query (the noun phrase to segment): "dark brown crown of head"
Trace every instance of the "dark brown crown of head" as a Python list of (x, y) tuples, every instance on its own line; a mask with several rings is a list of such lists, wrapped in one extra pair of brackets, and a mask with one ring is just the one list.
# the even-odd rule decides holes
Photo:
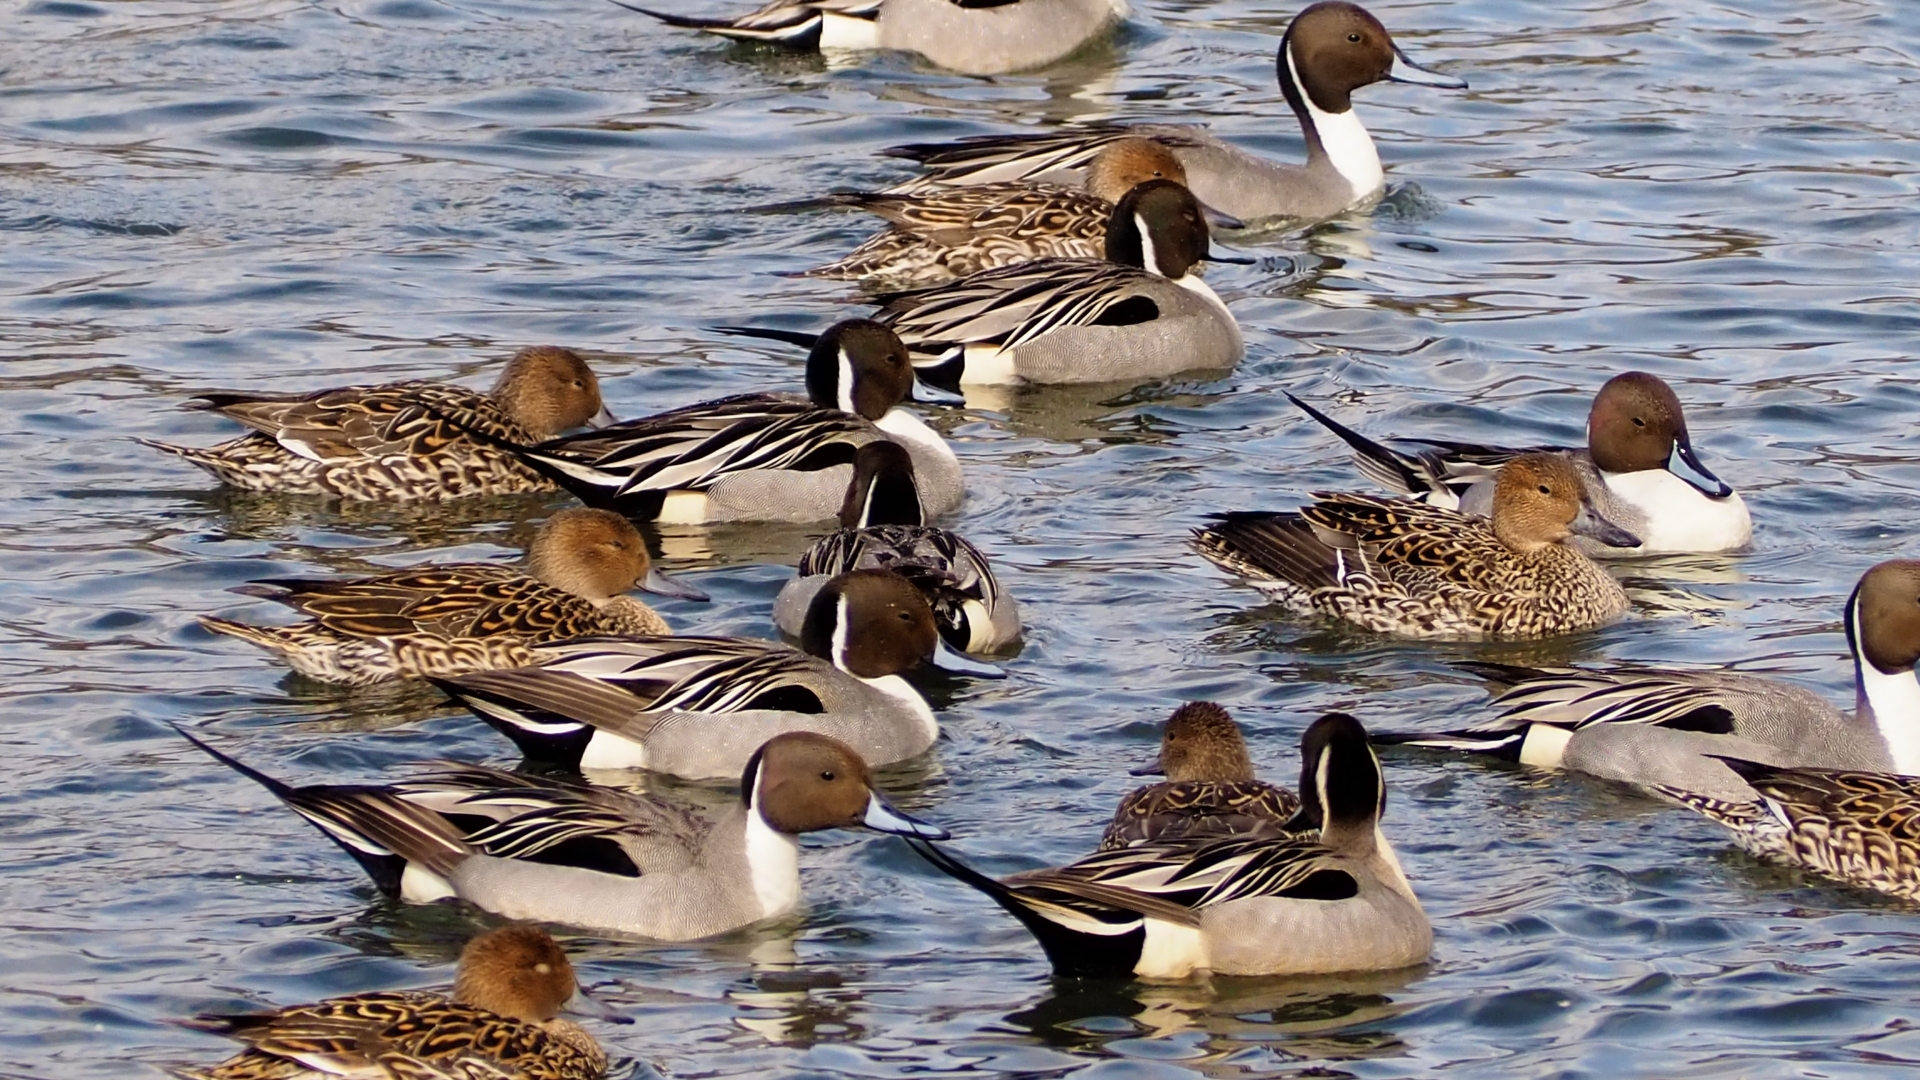
[(1277, 59), (1280, 86), (1291, 104), (1300, 107), (1289, 69), (1290, 61), (1313, 105), (1325, 113), (1340, 113), (1350, 110), (1352, 91), (1387, 78), (1395, 61), (1392, 37), (1376, 17), (1353, 3), (1323, 2), (1311, 5), (1294, 18), (1283, 38)]
[(597, 378), (581, 357), (570, 349), (554, 346), (535, 346), (522, 349), (512, 358), (489, 394), (499, 406), (537, 441), (583, 425), (602, 412), (603, 404)]
[(1108, 144), (1090, 161), (1084, 187), (1087, 192), (1110, 203), (1117, 203), (1133, 187), (1151, 180), (1166, 179), (1183, 185), (1187, 183), (1186, 171), (1170, 148), (1151, 139), (1128, 137)]
[(1195, 781), (1233, 783), (1252, 781), (1255, 775), (1243, 735), (1227, 710), (1214, 702), (1187, 702), (1172, 712), (1163, 730), (1160, 763), (1169, 782)]
[[(1183, 277), (1192, 266), (1208, 258), (1210, 236), (1200, 204), (1184, 186), (1171, 180), (1153, 180), (1135, 186), (1116, 204), (1108, 223), (1105, 247), (1107, 260), (1159, 272), (1171, 278)], [(1146, 255), (1150, 246), (1154, 265), (1147, 266)]]
[[(800, 635), (804, 651), (836, 663), (850, 673), (865, 678), (879, 678), (904, 672), (931, 657), (938, 641), (938, 625), (923, 593), (905, 578), (889, 570), (871, 569), (850, 571), (829, 580), (811, 600)], [(845, 646), (845, 656), (834, 656), (837, 630), (841, 619), (846, 619), (845, 631), (837, 637)]]
[(1560, 454), (1538, 453), (1517, 457), (1499, 469), (1495, 487), (1492, 525), (1497, 538), (1508, 547), (1519, 552), (1533, 551), (1545, 545), (1559, 543), (1572, 534), (1571, 525), (1581, 509), (1585, 495), (1584, 485), (1571, 463)]
[(872, 793), (870, 770), (860, 755), (844, 742), (813, 732), (791, 732), (774, 737), (754, 752), (742, 774), (742, 799), (752, 807), (757, 797), (759, 813), (773, 828), (790, 835), (835, 828), (852, 828), (863, 823)]
[(1912, 669), (1920, 658), (1920, 560), (1892, 560), (1875, 565), (1861, 579), (1856, 592), (1856, 616), (1862, 640), (1855, 643), (1862, 656), (1882, 673), (1893, 674)]
[(908, 350), (892, 330), (869, 319), (850, 319), (835, 324), (822, 333), (809, 353), (805, 381), (810, 399), (820, 407), (846, 410), (876, 421), (911, 395), (914, 384), (914, 373)]
[(854, 471), (839, 514), (842, 528), (858, 528), (882, 525), (923, 525), (924, 519), (911, 456), (903, 446), (888, 439), (877, 439), (861, 446), (854, 457)]
[(628, 519), (610, 511), (575, 507), (557, 512), (542, 525), (529, 548), (529, 574), (545, 583), (592, 601), (601, 602), (631, 590), (647, 575), (651, 561), (643, 538)]
[(1686, 437), (1686, 426), (1681, 404), (1672, 388), (1656, 376), (1643, 372), (1627, 372), (1610, 379), (1597, 394), (1590, 413), (1588, 429), (1589, 451), (1597, 467), (1611, 474), (1666, 468), (1673, 454), (1676, 441)]
[(566, 954), (545, 930), (531, 925), (514, 924), (494, 929), (471, 940), (462, 951), (453, 992), (454, 999), (501, 1015), (533, 1023), (545, 1022), (556, 1016), (577, 991), (576, 977)]

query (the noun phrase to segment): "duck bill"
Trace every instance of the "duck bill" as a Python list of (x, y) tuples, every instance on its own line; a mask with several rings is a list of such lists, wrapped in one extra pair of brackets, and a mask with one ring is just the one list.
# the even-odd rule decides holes
[(1206, 257), (1206, 262), (1249, 266), (1257, 265), (1258, 260), (1251, 257), (1240, 257), (1224, 256), (1210, 251)]
[(1604, 518), (1590, 506), (1583, 503), (1569, 527), (1571, 533), (1588, 537), (1608, 546), (1624, 548), (1639, 548), (1642, 542), (1638, 536)]
[(639, 588), (650, 593), (693, 601), (706, 602), (710, 600), (709, 595), (700, 589), (668, 576), (656, 569), (650, 569), (648, 573), (638, 584)]
[(1684, 431), (1676, 438), (1674, 456), (1696, 475), (1688, 476), (1673, 469), (1671, 459), (1667, 469), (1711, 499), (1725, 499), (1733, 494), (1733, 489), (1704, 466), (1693, 449), (1687, 435)]
[(1154, 758), (1141, 765), (1129, 770), (1129, 775), (1136, 776), (1165, 776), (1164, 760), (1162, 754), (1156, 754)]
[(868, 828), (882, 832), (931, 840), (946, 840), (951, 836), (947, 830), (904, 814), (893, 807), (876, 793), (872, 793), (861, 823)]
[(964, 406), (966, 398), (962, 394), (932, 385), (924, 380), (916, 377), (908, 399), (917, 403), (956, 406)]
[(1245, 221), (1228, 214), (1204, 202), (1199, 203), (1204, 219), (1209, 227), (1213, 229), (1242, 230), (1246, 228)]
[(973, 659), (952, 649), (944, 641), (936, 637), (935, 647), (926, 662), (934, 667), (947, 672), (989, 679), (1002, 679), (1006, 677), (1005, 671), (997, 666)]
[(1463, 90), (1469, 88), (1466, 80), (1441, 73), (1421, 66), (1411, 61), (1396, 44), (1393, 48), (1394, 62), (1387, 77), (1389, 81), (1444, 89)]
[(617, 1011), (605, 1003), (590, 995), (584, 987), (577, 987), (575, 993), (562, 1007), (563, 1011), (578, 1015), (587, 1016), (617, 1024), (634, 1024), (633, 1018)]
[(587, 421), (587, 426), (594, 429), (602, 429), (614, 425), (618, 421), (608, 408), (603, 404), (599, 411)]

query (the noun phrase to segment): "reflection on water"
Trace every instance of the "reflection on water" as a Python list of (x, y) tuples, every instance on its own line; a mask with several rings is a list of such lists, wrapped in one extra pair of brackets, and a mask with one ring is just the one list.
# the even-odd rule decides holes
[[(1227, 0), (1146, 3), (1118, 37), (1042, 75), (960, 79), (899, 56), (805, 57), (667, 30), (598, 0), (119, 3), (41, 0), (17, 11), (0, 75), (0, 396), (0, 650), (6, 888), (0, 889), (0, 1053), (32, 1080), (218, 1059), (229, 1046), (166, 1022), (193, 1013), (448, 981), (457, 944), (488, 920), (462, 908), (387, 903), (322, 835), (176, 737), (168, 724), (215, 727), (248, 761), (297, 783), (385, 781), (438, 757), (514, 764), (507, 741), (429, 689), (320, 687), (196, 626), (200, 613), (272, 614), (228, 590), (258, 576), (366, 572), (431, 560), (513, 558), (561, 495), (394, 509), (231, 494), (128, 437), (213, 442), (232, 427), (178, 404), (214, 385), (290, 390), (418, 377), (485, 385), (517, 346), (550, 341), (586, 350), (619, 416), (801, 383), (800, 355), (709, 331), (734, 324), (813, 329), (868, 309), (833, 284), (779, 276), (839, 256), (874, 226), (859, 214), (747, 211), (907, 178), (885, 146), (1097, 119), (1198, 121), (1275, 161), (1304, 156), (1274, 78), (1273, 49), (1291, 9)], [(1155, 384), (987, 392), (929, 414), (966, 464), (969, 501), (952, 526), (989, 552), (1029, 626), (1004, 683), (927, 679), (944, 734), (934, 755), (878, 778), (903, 809), (994, 842), (1006, 868), (1055, 864), (1086, 851), (1177, 701), (1215, 697), (1243, 720), (1262, 776), (1295, 776), (1299, 731), (1335, 707), (1380, 727), (1451, 726), (1488, 716), (1486, 687), (1450, 664), (1639, 662), (1778, 671), (1842, 704), (1852, 698), (1840, 604), (1867, 565), (1914, 552), (1919, 317), (1912, 246), (1920, 25), (1894, 0), (1556, 6), (1371, 3), (1413, 56), (1473, 82), (1464, 95), (1382, 84), (1356, 95), (1393, 185), (1368, 215), (1222, 240), (1257, 263), (1207, 268), (1247, 332), (1241, 366)], [(1117, 986), (1055, 983), (1029, 934), (886, 837), (832, 832), (804, 842), (805, 911), (714, 943), (669, 946), (573, 937), (581, 975), (641, 1023), (600, 1033), (638, 1076), (1317, 1075), (1878, 1076), (1916, 1062), (1914, 910), (1747, 860), (1710, 826), (1636, 793), (1505, 764), (1400, 750), (1387, 756), (1387, 830), (1437, 926), (1434, 964), (1390, 977)], [(1365, 433), (1515, 443), (1577, 441), (1596, 387), (1629, 366), (1672, 381), (1710, 467), (1746, 494), (1757, 528), (1751, 555), (1623, 563), (1637, 609), (1621, 624), (1560, 642), (1433, 646), (1291, 619), (1191, 555), (1184, 537), (1210, 511), (1298, 505), (1308, 492), (1358, 484), (1344, 447), (1285, 401), (1293, 391)], [(769, 602), (820, 526), (651, 529), (666, 566), (714, 594), (712, 605), (661, 603), (676, 628), (770, 637)], [(717, 811), (735, 792), (622, 772), (593, 778)]]

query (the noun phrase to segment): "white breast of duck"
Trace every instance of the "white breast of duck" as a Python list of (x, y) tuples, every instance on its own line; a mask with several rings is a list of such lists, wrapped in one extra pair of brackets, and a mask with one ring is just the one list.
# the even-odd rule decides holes
[[(1729, 551), (1745, 547), (1751, 539), (1751, 519), (1741, 496), (1704, 466), (1693, 448), (1679, 397), (1667, 383), (1650, 373), (1631, 371), (1611, 378), (1596, 395), (1588, 422), (1588, 451), (1612, 498), (1625, 505), (1621, 523), (1643, 541), (1634, 554)], [(1685, 478), (1673, 471), (1676, 463), (1698, 476), (1698, 481)]]

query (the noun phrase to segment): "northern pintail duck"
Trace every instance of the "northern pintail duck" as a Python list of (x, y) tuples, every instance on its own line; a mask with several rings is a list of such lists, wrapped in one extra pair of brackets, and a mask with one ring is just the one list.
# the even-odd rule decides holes
[(862, 446), (855, 458), (855, 472), (840, 514), (841, 529), (817, 541), (799, 560), (796, 577), (782, 587), (774, 602), (774, 624), (784, 634), (799, 639), (812, 599), (827, 582), (845, 572), (861, 569), (887, 569), (903, 575), (924, 593), (943, 639), (956, 650), (974, 653), (1003, 651), (1019, 641), (1022, 632), (1017, 602), (1002, 589), (984, 554), (964, 538), (948, 530), (927, 525), (919, 499), (910, 456), (896, 444), (884, 440)]
[(1731, 830), (1738, 846), (1761, 858), (1803, 868), (1851, 885), (1876, 890), (1909, 900), (1920, 900), (1920, 778), (1883, 773), (1779, 767), (1727, 756), (1719, 760), (1751, 788), (1747, 799), (1726, 800), (1667, 786), (1657, 789)]
[(1193, 535), (1198, 553), (1295, 611), (1335, 616), (1376, 632), (1419, 638), (1534, 638), (1586, 630), (1609, 623), (1627, 613), (1629, 602), (1617, 580), (1564, 541), (1583, 534), (1620, 546), (1631, 546), (1635, 537), (1601, 517), (1587, 501), (1578, 473), (1563, 456), (1533, 453), (1513, 460), (1500, 471), (1490, 520), (1416, 502), (1349, 494), (1318, 494), (1315, 503), (1297, 512), (1248, 512), (1220, 515)]
[(1635, 785), (1671, 787), (1729, 801), (1751, 801), (1753, 792), (1716, 758), (1725, 755), (1783, 766), (1920, 774), (1920, 680), (1913, 669), (1920, 656), (1920, 561), (1889, 561), (1873, 567), (1861, 579), (1845, 605), (1844, 620), (1855, 672), (1856, 710), (1850, 718), (1808, 689), (1772, 679), (1717, 671), (1665, 671), (1639, 667), (1599, 669), (1539, 669), (1483, 664), (1465, 666), (1506, 686), (1494, 701), (1502, 713), (1490, 722), (1470, 729), (1436, 733), (1382, 733), (1377, 741), (1491, 754), (1541, 768), (1565, 768)]
[(643, 768), (693, 778), (731, 776), (765, 739), (786, 731), (814, 731), (843, 740), (873, 764), (884, 765), (918, 756), (934, 745), (939, 729), (929, 705), (900, 674), (924, 663), (959, 673), (998, 678), (1001, 670), (954, 653), (941, 641), (931, 610), (916, 587), (888, 570), (858, 570), (833, 579), (814, 597), (800, 635), (804, 653), (778, 642), (742, 638), (654, 637), (586, 639), (534, 648), (529, 666), (459, 675), (436, 683), (517, 744), (528, 759), (587, 769)]
[(473, 1080), (481, 1075), (536, 1080), (595, 1080), (605, 1074), (608, 1058), (591, 1034), (574, 1022), (557, 1017), (564, 1010), (584, 1012), (623, 1024), (632, 1019), (611, 1013), (579, 989), (568, 956), (545, 930), (525, 925), (507, 925), (475, 937), (463, 950), (451, 996), (419, 991), (363, 993), (255, 1014), (206, 1015), (183, 1025), (245, 1042), (247, 1049), (213, 1068), (176, 1070), (182, 1080), (312, 1080), (347, 1077), (369, 1080)]
[(1191, 840), (1250, 835), (1276, 835), (1284, 831), (1300, 808), (1300, 800), (1291, 791), (1256, 778), (1243, 735), (1227, 710), (1213, 702), (1188, 702), (1175, 709), (1164, 725), (1160, 750), (1152, 761), (1131, 771), (1133, 775), (1165, 775), (1166, 781), (1137, 788), (1121, 801), (1101, 840), (1099, 851), (1108, 851), (1157, 840)]
[(447, 383), (413, 382), (349, 387), (301, 394), (219, 391), (199, 395), (194, 407), (218, 412), (255, 430), (240, 438), (208, 448), (183, 447), (147, 440), (141, 442), (184, 458), (229, 485), (247, 491), (330, 496), (363, 501), (433, 500), (554, 490), (550, 482), (515, 456), (511, 447), (531, 445), (578, 426), (611, 424), (594, 374), (577, 354), (565, 348), (546, 346), (520, 349), (487, 394)]
[(746, 15), (724, 18), (704, 18), (673, 15), (615, 0), (616, 4), (651, 16), (673, 26), (706, 31), (734, 39), (811, 50), (897, 50), (917, 53), (940, 67), (967, 75), (995, 75), (1047, 66), (1070, 55), (1129, 15), (1126, 0), (997, 0), (989, 4), (959, 0), (774, 0)]
[[(1185, 170), (1168, 147), (1148, 139), (1128, 138), (1105, 145), (1089, 164), (1083, 187), (1013, 182), (935, 189), (919, 193), (856, 192), (832, 194), (827, 201), (868, 210), (891, 224), (839, 261), (806, 271), (806, 276), (880, 281), (897, 288), (941, 284), (986, 270), (1049, 258), (1104, 259), (1105, 237), (1114, 206), (1135, 186), (1157, 178), (1185, 184)], [(1232, 228), (1240, 223), (1214, 214), (1209, 223)]]
[(597, 634), (671, 634), (671, 629), (656, 611), (624, 593), (636, 587), (664, 595), (704, 601), (706, 595), (653, 569), (643, 538), (625, 518), (607, 511), (576, 508), (558, 512), (541, 527), (530, 546), (526, 570), (498, 563), (437, 564), (355, 579), (265, 579), (236, 591), (285, 603), (310, 619), (291, 626), (263, 626), (210, 617), (199, 620), (210, 631), (230, 635), (276, 653), (301, 674), (327, 682), (351, 686), (531, 663), (530, 644)]
[(1232, 367), (1246, 351), (1239, 326), (1223, 302), (1195, 271), (1200, 263), (1212, 258), (1204, 213), (1189, 191), (1173, 181), (1157, 180), (1136, 186), (1113, 208), (1105, 240), (1106, 259), (1051, 259), (985, 271), (951, 284), (889, 296), (877, 318), (891, 327), (914, 354), (922, 378), (940, 384), (1078, 383), (1156, 377), (1196, 369)]
[[(1747, 547), (1753, 526), (1740, 494), (1704, 467), (1693, 448), (1679, 399), (1667, 382), (1645, 372), (1627, 372), (1608, 380), (1595, 397), (1588, 421), (1588, 446), (1513, 448), (1431, 440), (1395, 440), (1426, 448), (1403, 452), (1375, 442), (1343, 426), (1289, 394), (1289, 399), (1348, 444), (1361, 474), (1387, 487), (1437, 505), (1485, 516), (1490, 510), (1495, 476), (1504, 463), (1524, 453), (1551, 452), (1564, 454), (1581, 473), (1592, 502), (1603, 516), (1641, 539), (1639, 547), (1619, 548), (1578, 536), (1572, 543), (1590, 555), (1607, 556), (1729, 552)], [(1697, 482), (1675, 473), (1671, 465), (1676, 457), (1701, 479)]]
[(1412, 64), (1373, 15), (1352, 3), (1322, 2), (1303, 9), (1283, 35), (1276, 58), (1279, 85), (1302, 128), (1308, 155), (1304, 165), (1274, 163), (1216, 138), (1203, 127), (1187, 125), (1101, 125), (1037, 135), (980, 137), (947, 144), (920, 144), (893, 148), (889, 153), (922, 162), (931, 172), (905, 189), (1011, 181), (1071, 182), (1104, 145), (1126, 137), (1149, 137), (1168, 144), (1182, 161), (1194, 194), (1212, 208), (1248, 222), (1274, 218), (1318, 219), (1330, 217), (1380, 194), (1385, 177), (1375, 144), (1353, 109), (1351, 94), (1382, 80), (1464, 90), (1466, 82)]
[(208, 754), (263, 786), (352, 855), (385, 894), (417, 904), (455, 897), (498, 915), (671, 941), (710, 937), (789, 913), (801, 901), (797, 837), (806, 832), (855, 827), (939, 839), (947, 833), (896, 811), (874, 788), (867, 764), (846, 744), (815, 733), (789, 733), (773, 738), (751, 755), (741, 776), (741, 801), (713, 821), (655, 797), (549, 779), (536, 780), (481, 766), (441, 763), (439, 771), (390, 786), (355, 785), (291, 787), (185, 735)]
[(1034, 933), (1059, 976), (1181, 978), (1192, 974), (1277, 975), (1396, 969), (1422, 963), (1431, 954), (1432, 928), (1378, 824), (1385, 805), (1385, 784), (1363, 727), (1353, 717), (1336, 713), (1320, 718), (1302, 737), (1304, 796), (1299, 833), (1200, 840), (1159, 840), (1095, 854), (1063, 867), (1022, 872), (997, 880), (976, 871), (933, 843), (908, 842), (935, 866), (987, 895)]
[(525, 451), (526, 458), (588, 504), (617, 510), (634, 519), (678, 523), (730, 521), (810, 521), (835, 517), (852, 475), (852, 459), (860, 445), (884, 438), (901, 443), (913, 457), (928, 513), (945, 514), (958, 507), (964, 491), (958, 460), (943, 439), (903, 405), (916, 389), (914, 368), (905, 347), (889, 328), (858, 318), (834, 324), (812, 341), (806, 369), (807, 396), (754, 392), (691, 405), (545, 443)]

